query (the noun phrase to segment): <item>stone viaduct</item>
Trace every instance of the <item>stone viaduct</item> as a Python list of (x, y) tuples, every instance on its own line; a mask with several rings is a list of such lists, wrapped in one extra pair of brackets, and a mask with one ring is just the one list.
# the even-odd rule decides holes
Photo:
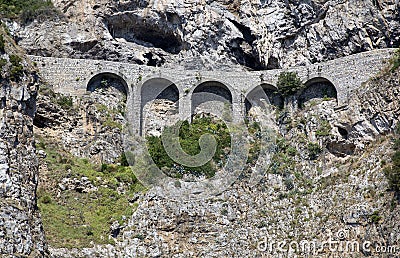
[[(189, 117), (194, 113), (193, 94), (197, 92), (219, 92), (211, 89), (219, 89), (225, 92), (224, 98), (231, 103), (233, 118), (241, 118), (246, 112), (246, 99), (259, 96), (256, 89), (263, 89), (271, 103), (282, 106), (285, 102), (276, 95), (276, 86), (278, 77), (282, 69), (246, 72), (198, 71), (179, 69), (173, 69), (143, 66), (133, 64), (96, 60), (61, 58), (30, 56), (31, 60), (36, 63), (43, 78), (54, 87), (55, 92), (73, 96), (80, 96), (90, 93), (90, 84), (97, 79), (106, 76), (119, 80), (124, 86), (123, 92), (127, 95), (128, 107), (132, 113), (131, 121), (141, 121), (134, 123), (136, 132), (140, 134), (142, 131), (143, 117), (142, 113), (144, 105), (150, 101), (156, 99), (165, 89), (173, 87), (179, 97), (179, 116), (184, 119)], [(296, 72), (305, 84), (304, 92), (308, 92), (315, 95), (320, 84), (330, 85), (329, 97), (337, 98), (338, 107), (347, 105), (351, 92), (359, 87), (372, 76), (379, 72), (385, 65), (395, 49), (382, 49), (362, 53), (308, 66), (293, 67), (286, 70)], [(301, 98), (301, 92), (297, 95)]]

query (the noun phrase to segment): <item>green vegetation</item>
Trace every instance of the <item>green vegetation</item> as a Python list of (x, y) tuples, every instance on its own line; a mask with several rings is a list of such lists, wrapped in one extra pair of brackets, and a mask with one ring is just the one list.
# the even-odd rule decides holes
[(322, 137), (325, 136), (329, 136), (331, 132), (332, 128), (329, 122), (325, 120), (324, 119), (321, 123), (320, 127), (319, 128), (316, 132), (316, 136)]
[(393, 147), (394, 151), (395, 151), (391, 158), (391, 164), (384, 169), (384, 172), (388, 180), (390, 189), (394, 191), (398, 194), (400, 194), (400, 124), (399, 122), (395, 130), (395, 136)]
[(287, 191), (290, 191), (294, 189), (295, 187), (293, 179), (290, 177), (286, 177), (284, 180), (284, 184)]
[(12, 66), (11, 65), (10, 75), (10, 79), (14, 81), (19, 81), (21, 76), (23, 75), (23, 71), (24, 69), (21, 63), (22, 59), (19, 56), (15, 55), (10, 55), (9, 59)]
[(214, 154), (213, 159), (204, 165), (199, 167), (191, 168), (175, 163), (168, 155), (164, 149), (162, 142), (161, 137), (151, 136), (147, 136), (147, 145), (151, 156), (157, 166), (170, 176), (174, 178), (182, 178), (184, 174), (189, 174), (198, 177), (203, 176), (210, 178), (214, 176), (218, 169), (222, 168), (224, 164), (231, 145), (230, 138), (230, 134), (225, 124), (210, 117), (195, 117), (191, 125), (186, 121), (183, 122), (179, 131), (180, 143), (183, 150), (188, 154), (193, 156), (200, 152), (199, 140), (202, 135), (207, 133), (213, 135), (217, 143), (216, 153)]
[[(45, 185), (40, 185), (38, 192), (38, 204), (49, 243), (54, 247), (77, 248), (90, 247), (94, 244), (103, 244), (114, 243), (109, 239), (111, 223), (117, 221), (122, 225), (138, 205), (134, 202), (136, 193), (146, 189), (138, 182), (130, 167), (125, 166), (123, 154), (120, 159), (121, 165), (104, 164), (100, 166), (92, 163), (85, 159), (78, 158), (58, 148), (56, 144), (48, 142), (38, 137), (40, 141), (37, 145), (37, 149), (44, 149), (47, 154), (46, 161), (48, 168)], [(66, 189), (61, 191), (61, 195), (57, 195), (59, 186), (63, 178), (76, 179), (82, 181), (84, 176), (93, 185), (94, 191), (84, 191), (77, 188), (73, 189)]]
[(396, 71), (400, 66), (400, 47), (395, 53), (391, 61), (392, 66), (391, 69), (392, 72)]
[(309, 156), (310, 159), (313, 160), (317, 159), (320, 154), (321, 154), (322, 150), (320, 146), (318, 145), (320, 144), (314, 143), (309, 143), (307, 146), (307, 148)]
[(123, 127), (121, 123), (117, 121), (116, 122), (113, 118), (112, 119), (109, 115), (106, 120), (103, 123), (103, 125), (111, 128), (117, 128), (121, 130), (122, 130), (122, 126)]
[(296, 72), (282, 72), (279, 76), (277, 85), (279, 93), (280, 93), (285, 97), (292, 95), (293, 95), (298, 91), (303, 88), (303, 85), (301, 81)]
[(379, 211), (374, 211), (373, 214), (372, 213), (369, 217), (370, 221), (374, 224), (378, 224), (381, 220), (383, 218), (379, 215)]
[(56, 103), (62, 107), (64, 109), (71, 109), (73, 106), (73, 100), (71, 96), (58, 95), (56, 98)]
[(5, 40), (3, 35), (1, 33), (0, 36), (0, 51), (4, 53), (5, 51)]
[(58, 14), (51, 1), (49, 0), (0, 0), (0, 13), (2, 17), (14, 19), (18, 19), (24, 23), (30, 22), (37, 18), (57, 16)]
[(258, 158), (261, 148), (261, 129), (259, 123), (255, 122), (250, 123), (249, 125), (247, 120), (246, 122), (248, 127), (249, 136), (254, 136), (250, 138), (250, 145), (248, 157), (247, 162), (247, 164), (251, 165), (255, 164)]
[(292, 146), (283, 138), (278, 138), (276, 144), (276, 150), (272, 158), (270, 167), (269, 169), (272, 174), (276, 174), (281, 175), (287, 177), (294, 171), (295, 165), (295, 161), (293, 158), (293, 154), (297, 153), (297, 150)]
[(105, 105), (101, 104), (96, 104), (96, 110), (101, 113), (104, 114), (105, 118), (105, 119), (102, 124), (105, 126), (112, 128), (119, 128), (121, 131), (123, 126), (123, 125), (115, 119), (117, 114), (121, 114), (124, 115), (122, 109), (120, 110), (114, 108), (110, 108)]
[[(3, 69), (3, 67), (7, 65), (7, 60), (5, 59), (0, 59), (0, 73), (1, 73)], [(0, 78), (1, 78), (1, 74), (0, 74)]]

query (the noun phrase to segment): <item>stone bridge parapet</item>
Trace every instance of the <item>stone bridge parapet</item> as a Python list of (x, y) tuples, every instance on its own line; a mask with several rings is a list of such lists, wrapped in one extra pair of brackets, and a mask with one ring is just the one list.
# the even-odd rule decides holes
[[(143, 102), (156, 97), (153, 91), (158, 91), (173, 84), (176, 88), (179, 95), (179, 111), (182, 117), (188, 117), (193, 113), (192, 106), (192, 95), (198, 86), (207, 83), (214, 87), (222, 86), (230, 92), (233, 115), (234, 117), (243, 115), (246, 98), (250, 92), (258, 86), (265, 85), (276, 87), (279, 74), (284, 71), (295, 71), (304, 83), (321, 80), (331, 83), (337, 91), (337, 102), (339, 106), (346, 105), (352, 91), (358, 88), (371, 77), (378, 73), (385, 66), (395, 50), (391, 49), (382, 49), (357, 54), (329, 61), (308, 66), (293, 67), (285, 70), (277, 69), (273, 70), (233, 72), (219, 71), (200, 71), (173, 69), (144, 66), (134, 64), (95, 60), (29, 56), (32, 61), (36, 63), (42, 77), (59, 93), (74, 96), (82, 96), (88, 92), (88, 86), (92, 79), (101, 74), (109, 74), (119, 78), (126, 86), (128, 102), (132, 104), (129, 109), (133, 110), (134, 120), (141, 121), (142, 115)], [(138, 131), (142, 131), (139, 125)], [(144, 88), (151, 89), (146, 91)]]

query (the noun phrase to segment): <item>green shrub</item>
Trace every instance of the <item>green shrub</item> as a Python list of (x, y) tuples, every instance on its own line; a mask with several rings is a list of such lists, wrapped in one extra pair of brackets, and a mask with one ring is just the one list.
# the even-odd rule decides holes
[(396, 139), (394, 140), (393, 149), (397, 151), (400, 151), (400, 138), (398, 139)]
[(5, 51), (5, 41), (3, 35), (0, 34), (0, 51), (3, 52)]
[(273, 156), (271, 160), (271, 164), (269, 168), (270, 173), (279, 175), (286, 176), (290, 175), (292, 171), (293, 171), (295, 166), (295, 162), (294, 159), (283, 152), (276, 152)]
[(293, 190), (295, 186), (294, 183), (293, 179), (291, 177), (287, 177), (284, 179), (284, 183), (286, 190), (290, 191)]
[[(200, 151), (199, 140), (202, 135), (207, 133), (213, 135), (217, 142), (217, 147), (213, 159), (202, 166), (193, 168), (194, 167), (188, 167), (175, 163), (168, 155), (164, 149), (162, 142), (161, 137), (149, 136), (146, 139), (150, 155), (157, 166), (170, 176), (176, 178), (180, 178), (185, 174), (190, 174), (196, 176), (205, 176), (209, 178), (213, 177), (219, 168), (221, 168), (226, 159), (226, 155), (230, 147), (230, 135), (228, 129), (224, 123), (215, 120), (210, 117), (195, 117), (191, 125), (186, 121), (182, 122), (179, 132), (179, 138), (182, 149), (189, 155), (197, 155)], [(165, 129), (173, 129), (171, 127)]]
[(332, 128), (329, 122), (325, 120), (323, 120), (319, 128), (316, 132), (316, 136), (320, 136), (321, 137), (325, 136), (329, 136), (331, 132)]
[(21, 63), (22, 59), (19, 56), (15, 55), (10, 55), (9, 59), (12, 66), (11, 65), (10, 75), (10, 79), (14, 81), (19, 81), (21, 76), (23, 75), (23, 71), (24, 69)]
[(7, 65), (7, 60), (5, 59), (0, 59), (0, 76), (3, 69), (3, 67)]
[(128, 167), (129, 165), (127, 158), (125, 153), (122, 153), (119, 159), (119, 162), (121, 165), (122, 166)]
[(287, 149), (287, 151), (288, 155), (292, 156), (296, 156), (297, 152), (297, 149), (291, 146), (290, 145)]
[(317, 159), (320, 154), (321, 154), (322, 150), (320, 146), (318, 145), (320, 144), (314, 143), (310, 143), (307, 145), (308, 155), (309, 153), (309, 158), (312, 160)]
[(303, 88), (303, 85), (301, 81), (296, 72), (282, 72), (279, 76), (277, 84), (278, 90), (282, 95), (286, 97), (292, 95), (293, 95), (298, 91)]
[(384, 170), (384, 172), (388, 180), (390, 189), (398, 193), (400, 193), (400, 150), (398, 150), (393, 154), (392, 159), (392, 164)]
[(59, 95), (56, 99), (57, 104), (61, 106), (62, 108), (67, 109), (71, 109), (73, 106), (73, 100), (71, 96), (67, 96)]
[(378, 224), (379, 222), (382, 218), (379, 214), (378, 210), (377, 212), (376, 210), (374, 213), (369, 216), (370, 221), (374, 224)]
[(1, 16), (8, 18), (15, 19), (19, 19), (21, 22), (26, 23), (33, 21), (34, 19), (38, 19), (52, 17), (59, 15), (55, 8), (50, 0), (0, 0), (0, 12)]
[(393, 72), (399, 68), (400, 66), (400, 47), (395, 53), (391, 61), (392, 65), (391, 70)]
[(45, 195), (43, 196), (38, 200), (43, 204), (50, 204), (52, 201), (51, 197), (49, 195)]
[(36, 144), (36, 148), (39, 149), (43, 150), (46, 149), (46, 146), (44, 142), (39, 140)]
[(121, 130), (122, 130), (122, 126), (123, 127), (121, 123), (117, 121), (116, 121), (111, 117), (107, 117), (106, 121), (103, 122), (103, 126), (106, 126), (112, 128), (117, 128)]
[(395, 134), (400, 135), (400, 122), (398, 122), (395, 128)]

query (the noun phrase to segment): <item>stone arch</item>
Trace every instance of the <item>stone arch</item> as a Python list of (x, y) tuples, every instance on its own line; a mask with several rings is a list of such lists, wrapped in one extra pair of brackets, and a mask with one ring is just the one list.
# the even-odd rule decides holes
[[(232, 114), (233, 92), (231, 88), (225, 84), (218, 81), (205, 81), (196, 86), (192, 91), (190, 98), (191, 104), (191, 116), (195, 115), (199, 109), (203, 109), (206, 113), (208, 109), (213, 112), (218, 111), (226, 111), (226, 104), (229, 104), (229, 110)], [(207, 103), (207, 106), (202, 104)], [(219, 103), (223, 103), (222, 105)]]
[(255, 105), (262, 106), (264, 101), (265, 101), (271, 105), (279, 109), (283, 109), (284, 107), (284, 97), (279, 93), (277, 88), (271, 84), (265, 83), (262, 84), (257, 86), (252, 89), (246, 94), (245, 103), (245, 110), (246, 114), (248, 113), (251, 108)]
[(99, 88), (107, 88), (107, 87), (116, 89), (126, 97), (128, 95), (129, 91), (127, 80), (123, 75), (112, 72), (102, 72), (97, 74), (90, 78), (86, 85), (86, 89), (88, 92), (92, 92)]
[(305, 103), (313, 99), (335, 99), (337, 104), (337, 97), (338, 93), (336, 88), (335, 86), (330, 80), (323, 77), (316, 77), (307, 81), (304, 85), (304, 89), (300, 92), (298, 100), (298, 104), (299, 108), (303, 107)]
[[(171, 80), (163, 78), (151, 78), (146, 81), (141, 85), (139, 89), (140, 93), (140, 131), (142, 135), (144, 132), (144, 123), (145, 123), (144, 119), (147, 115), (158, 116), (154, 118), (156, 124), (158, 119), (160, 119), (159, 124), (161, 126), (159, 132), (164, 125), (168, 124), (168, 120), (169, 116), (173, 115), (177, 115), (179, 112), (179, 105), (180, 97), (182, 93), (179, 89)], [(158, 105), (159, 109), (155, 110), (150, 107), (153, 105)], [(150, 106), (147, 105), (150, 103)]]

